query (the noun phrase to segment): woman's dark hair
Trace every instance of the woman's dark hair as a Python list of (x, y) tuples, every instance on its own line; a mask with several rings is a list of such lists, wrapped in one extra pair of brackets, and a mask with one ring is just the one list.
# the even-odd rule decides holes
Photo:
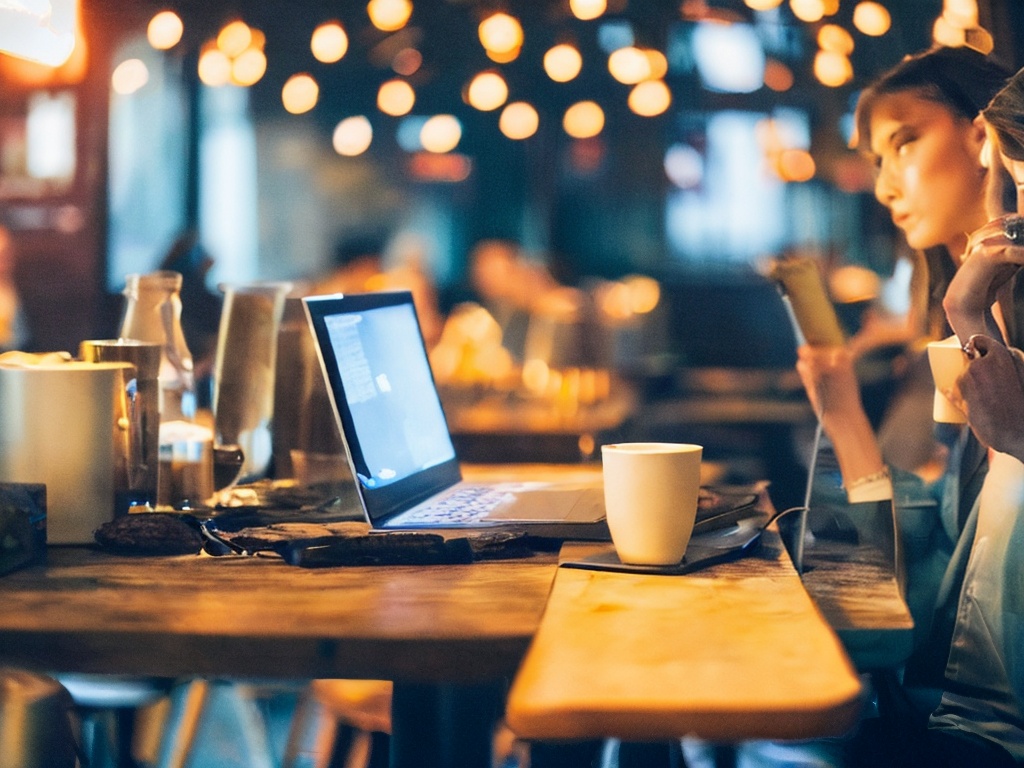
[(995, 130), (999, 143), (999, 150), (1008, 157), (1017, 161), (1024, 161), (1024, 69), (1022, 69), (993, 97), (990, 103), (982, 112), (986, 121)]
[(860, 94), (856, 110), (857, 145), (865, 150), (870, 141), (870, 119), (874, 106), (882, 96), (909, 91), (913, 91), (925, 99), (944, 105), (955, 115), (972, 121), (1005, 84), (1012, 72), (994, 59), (969, 47), (937, 47), (904, 58), (901, 62), (881, 75)]

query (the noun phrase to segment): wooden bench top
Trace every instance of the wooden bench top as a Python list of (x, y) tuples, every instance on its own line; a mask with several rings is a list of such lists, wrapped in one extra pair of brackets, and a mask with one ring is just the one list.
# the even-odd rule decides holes
[[(803, 738), (841, 734), (853, 725), (861, 705), (861, 684), (839, 641), (805, 591), (774, 530), (768, 530), (756, 555), (685, 576), (662, 576), (559, 569), (540, 626), (515, 679), (507, 704), (507, 722), (520, 737), (535, 739), (579, 739), (599, 737), (656, 740), (692, 735), (714, 740), (757, 738)], [(565, 545), (563, 557), (579, 558), (581, 545)]]

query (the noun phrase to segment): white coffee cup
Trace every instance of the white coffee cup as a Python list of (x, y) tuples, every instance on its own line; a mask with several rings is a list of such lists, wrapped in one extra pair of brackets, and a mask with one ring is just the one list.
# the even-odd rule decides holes
[(933, 406), (933, 421), (944, 423), (962, 424), (967, 422), (966, 414), (955, 405), (943, 394), (943, 390), (953, 390), (957, 380), (964, 371), (968, 361), (957, 335), (939, 341), (932, 341), (927, 344), (927, 351), (935, 387)]
[(698, 445), (677, 443), (615, 443), (602, 446), (603, 479), (607, 520), (616, 553), (623, 563), (646, 565), (675, 565), (681, 562), (694, 527), (700, 484), (700, 469), (703, 447)]

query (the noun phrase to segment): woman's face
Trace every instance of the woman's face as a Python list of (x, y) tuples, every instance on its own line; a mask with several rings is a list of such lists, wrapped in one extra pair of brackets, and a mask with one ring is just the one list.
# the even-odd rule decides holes
[(905, 234), (908, 244), (916, 250), (945, 245), (955, 257), (961, 253), (966, 244), (966, 234), (983, 225), (987, 219), (984, 206), (984, 173), (978, 158), (985, 139), (984, 128), (954, 114), (948, 108), (913, 91), (904, 91), (879, 97), (870, 114), (870, 150), (875, 159), (878, 173), (874, 189), (877, 199), (890, 210), (894, 222)]

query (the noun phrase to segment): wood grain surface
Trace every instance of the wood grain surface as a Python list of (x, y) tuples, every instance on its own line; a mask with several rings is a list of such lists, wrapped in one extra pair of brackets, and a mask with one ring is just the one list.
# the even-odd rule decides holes
[[(525, 738), (570, 739), (616, 736), (633, 740), (668, 739), (689, 734), (709, 739), (798, 738), (843, 734), (853, 723), (861, 706), (861, 685), (841, 645), (803, 588), (774, 531), (770, 530), (758, 555), (687, 576), (656, 576), (559, 569), (540, 628), (516, 677), (508, 700), (507, 719), (514, 732)], [(575, 546), (562, 556), (577, 559), (583, 552)]]

